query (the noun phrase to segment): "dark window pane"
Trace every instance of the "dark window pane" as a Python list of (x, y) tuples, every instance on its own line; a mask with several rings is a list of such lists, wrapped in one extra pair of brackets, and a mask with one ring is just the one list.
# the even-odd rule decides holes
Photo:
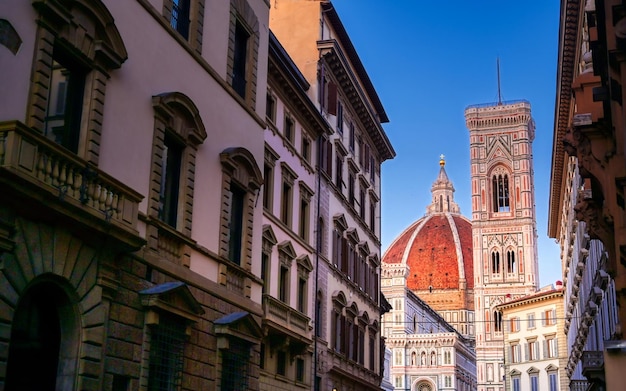
[(241, 261), (243, 226), (244, 203), (245, 197), (245, 193), (242, 189), (232, 183), (230, 188), (232, 197), (231, 206), (230, 227), (229, 234), (230, 232), (229, 250), (229, 259), (233, 262), (239, 265)]
[(245, 98), (246, 83), (246, 73), (247, 51), (248, 40), (250, 36), (243, 26), (237, 21), (235, 28), (235, 34), (233, 68), (232, 86), (237, 93), (242, 97)]

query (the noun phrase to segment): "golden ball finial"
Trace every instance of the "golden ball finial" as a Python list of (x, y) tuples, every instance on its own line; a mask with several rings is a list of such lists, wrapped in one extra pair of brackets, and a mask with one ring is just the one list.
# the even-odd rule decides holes
[(445, 166), (445, 155), (443, 154), (440, 155), (440, 159), (439, 163), (441, 167)]

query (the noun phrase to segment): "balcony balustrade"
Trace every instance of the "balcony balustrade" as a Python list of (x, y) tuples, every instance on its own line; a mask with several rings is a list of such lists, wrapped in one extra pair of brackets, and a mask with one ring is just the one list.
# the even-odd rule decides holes
[(132, 248), (139, 248), (144, 242), (137, 233), (138, 205), (143, 197), (138, 193), (98, 168), (18, 121), (0, 122), (0, 180), (6, 182), (11, 190), (19, 197), (32, 200), (44, 208), (54, 211), (60, 210), (64, 215), (74, 219), (77, 223), (108, 232)]

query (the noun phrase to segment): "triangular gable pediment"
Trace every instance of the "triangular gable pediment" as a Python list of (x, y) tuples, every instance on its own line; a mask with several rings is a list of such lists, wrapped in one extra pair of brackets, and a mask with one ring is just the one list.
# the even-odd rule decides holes
[(511, 156), (510, 149), (510, 135), (495, 135), (487, 137), (487, 157), (489, 160), (500, 159), (510, 160)]
[[(379, 259), (379, 257), (377, 253), (370, 253), (369, 255), (369, 259), (375, 266), (379, 266), (381, 263)], [(409, 269), (409, 268), (407, 265), (407, 274)]]
[(185, 283), (181, 282), (167, 282), (144, 290), (139, 292), (142, 304), (147, 307), (159, 309), (182, 317), (195, 322), (204, 312), (200, 304), (195, 298)]
[(278, 245), (278, 251), (286, 255), (288, 259), (295, 259), (297, 255), (293, 246), (290, 241), (284, 241), (279, 244)]
[(333, 220), (336, 227), (337, 226), (341, 231), (345, 231), (347, 229), (348, 225), (344, 215), (342, 214), (337, 214), (333, 216)]
[(370, 250), (367, 241), (361, 241), (359, 244), (360, 250), (366, 254), (370, 254)]
[(558, 369), (558, 367), (553, 364), (549, 364), (551, 365), (548, 365), (545, 369), (546, 372), (550, 372), (557, 371)]
[(243, 311), (241, 312), (237, 312), (226, 315), (214, 321), (215, 333), (219, 336), (223, 337), (228, 336), (244, 340), (255, 344), (259, 342), (263, 335), (261, 326), (259, 324), (250, 313)]
[(530, 367), (526, 372), (529, 374), (538, 373), (539, 371), (540, 370), (534, 367)]
[(303, 256), (299, 256), (296, 260), (298, 265), (302, 267), (309, 272), (313, 271), (313, 267), (308, 255), (301, 255)]
[(354, 243), (358, 243), (359, 241), (359, 237), (356, 228), (349, 228), (351, 229), (347, 230), (346, 235), (347, 239), (348, 239)]
[(521, 372), (519, 370), (515, 369), (514, 369), (510, 371), (510, 376), (521, 376)]
[(272, 228), (272, 226), (268, 224), (264, 224), (266, 225), (263, 225), (263, 240), (268, 242), (272, 245), (274, 245), (278, 242)]

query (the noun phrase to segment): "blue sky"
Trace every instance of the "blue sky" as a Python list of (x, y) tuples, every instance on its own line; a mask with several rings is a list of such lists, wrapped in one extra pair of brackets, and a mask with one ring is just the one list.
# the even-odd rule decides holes
[(559, 14), (559, 2), (538, 0), (523, 2), (495, 1), (457, 1), (437, 2), (410, 0), (375, 1), (371, 0), (333, 0), (335, 7), (381, 99), (390, 120), (384, 127), (397, 153), (396, 158), (383, 164), (382, 195), (382, 250), (386, 250), (392, 240), (414, 221), (424, 215), (426, 206), (430, 203), (430, 186), (437, 176), (439, 155), (446, 154), (446, 170), (456, 189), (455, 197), (463, 215), (471, 218), (469, 156), (469, 137), (464, 121), (464, 110), (468, 105), (498, 101), (496, 59), (500, 58), (502, 100), (526, 99), (530, 102), (536, 125), (536, 137), (533, 144), (540, 286), (562, 279), (558, 245), (547, 234), (547, 224), (555, 96)]

